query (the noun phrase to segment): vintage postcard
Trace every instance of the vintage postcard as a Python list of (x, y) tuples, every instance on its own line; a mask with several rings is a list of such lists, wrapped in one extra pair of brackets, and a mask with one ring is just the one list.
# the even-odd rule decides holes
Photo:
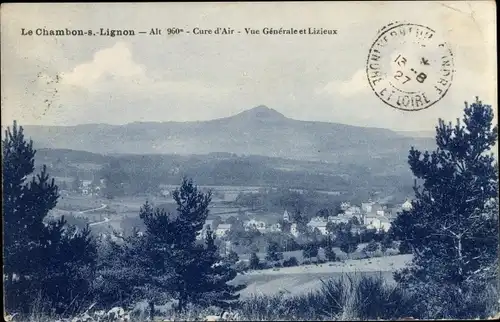
[(1, 89), (4, 318), (9, 321), (202, 321), (490, 319), (499, 318), (500, 306), (498, 186), (496, 5), (493, 1), (337, 2), (77, 3), (2, 4), (1, 11)]

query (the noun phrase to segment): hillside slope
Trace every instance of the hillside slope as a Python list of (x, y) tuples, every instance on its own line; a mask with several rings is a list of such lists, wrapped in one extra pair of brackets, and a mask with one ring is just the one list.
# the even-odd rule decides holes
[(230, 117), (207, 121), (191, 122), (137, 122), (124, 125), (90, 124), (71, 126), (25, 126), (26, 134), (34, 138), (37, 147), (80, 150), (106, 154), (118, 153), (137, 154), (206, 154), (216, 152), (225, 152), (243, 155), (256, 155), (304, 160), (357, 163), (356, 160), (378, 158), (394, 159), (405, 162), (410, 146), (427, 147), (434, 142), (428, 138), (411, 138), (386, 129), (366, 128), (333, 123), (302, 121), (290, 119), (270, 108), (259, 106)]

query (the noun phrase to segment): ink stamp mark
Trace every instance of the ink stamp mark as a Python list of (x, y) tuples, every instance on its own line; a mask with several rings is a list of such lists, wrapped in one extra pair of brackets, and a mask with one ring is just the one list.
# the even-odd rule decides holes
[(370, 48), (366, 65), (366, 70), (368, 81), (375, 95), (388, 105), (395, 108), (406, 111), (416, 111), (428, 108), (443, 98), (448, 91), (453, 81), (454, 69), (454, 57), (449, 45), (432, 29), (423, 25), (408, 23), (392, 23), (382, 28), (379, 32), (376, 39)]

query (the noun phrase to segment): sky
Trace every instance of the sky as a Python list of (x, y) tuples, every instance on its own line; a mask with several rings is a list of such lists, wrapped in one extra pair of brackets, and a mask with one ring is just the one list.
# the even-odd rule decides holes
[[(1, 4), (1, 69), (2, 125), (9, 125), (15, 118), (20, 124), (69, 125), (92, 123), (124, 124), (139, 121), (199, 121), (230, 116), (259, 105), (265, 105), (293, 119), (321, 121), (391, 129), (401, 131), (433, 131), (439, 117), (452, 121), (462, 116), (464, 101), (472, 102), (477, 95), (486, 103), (497, 106), (496, 19), (494, 1), (411, 2), (254, 3), (210, 3), (34, 4)], [(405, 112), (386, 105), (371, 90), (365, 72), (368, 52), (380, 28), (396, 20), (429, 26), (448, 42), (454, 55), (455, 71), (453, 82), (447, 94), (437, 103), (427, 109), (415, 112)], [(171, 27), (182, 29), (228, 27), (242, 31), (246, 28), (280, 27), (297, 29), (310, 27), (336, 29), (337, 35), (234, 35), (198, 35), (190, 34), (123, 37), (79, 37), (21, 36), (22, 30), (74, 28), (96, 30), (100, 28), (146, 30)]]

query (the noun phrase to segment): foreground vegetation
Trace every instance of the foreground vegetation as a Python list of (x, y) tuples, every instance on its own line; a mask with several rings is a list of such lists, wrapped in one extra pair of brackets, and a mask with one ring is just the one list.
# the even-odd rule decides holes
[[(423, 306), (419, 295), (396, 284), (388, 284), (382, 276), (366, 276), (356, 273), (343, 275), (340, 279), (322, 281), (322, 289), (302, 295), (288, 296), (284, 294), (271, 296), (259, 295), (234, 303), (232, 307), (226, 309), (227, 315), (227, 320), (252, 321), (277, 321), (298, 320), (302, 321), (355, 320), (393, 320), (409, 318), (429, 319), (438, 318), (447, 318), (451, 312), (456, 316), (467, 316), (473, 318), (485, 318), (492, 317), (496, 314), (495, 305), (498, 298), (497, 290), (493, 286), (460, 295), (452, 291), (448, 297), (436, 302), (432, 310)], [(166, 309), (156, 312), (156, 321), (167, 321), (206, 320), (208, 316), (221, 316), (224, 311), (218, 307), (210, 306), (189, 305), (186, 311), (179, 312), (173, 309)], [(102, 318), (102, 314), (91, 309), (80, 315), (72, 321), (144, 321), (148, 320), (148, 313), (140, 309), (125, 309), (122, 314), (111, 317)], [(43, 322), (51, 320), (50, 316), (33, 314), (25, 320), (32, 322)]]

